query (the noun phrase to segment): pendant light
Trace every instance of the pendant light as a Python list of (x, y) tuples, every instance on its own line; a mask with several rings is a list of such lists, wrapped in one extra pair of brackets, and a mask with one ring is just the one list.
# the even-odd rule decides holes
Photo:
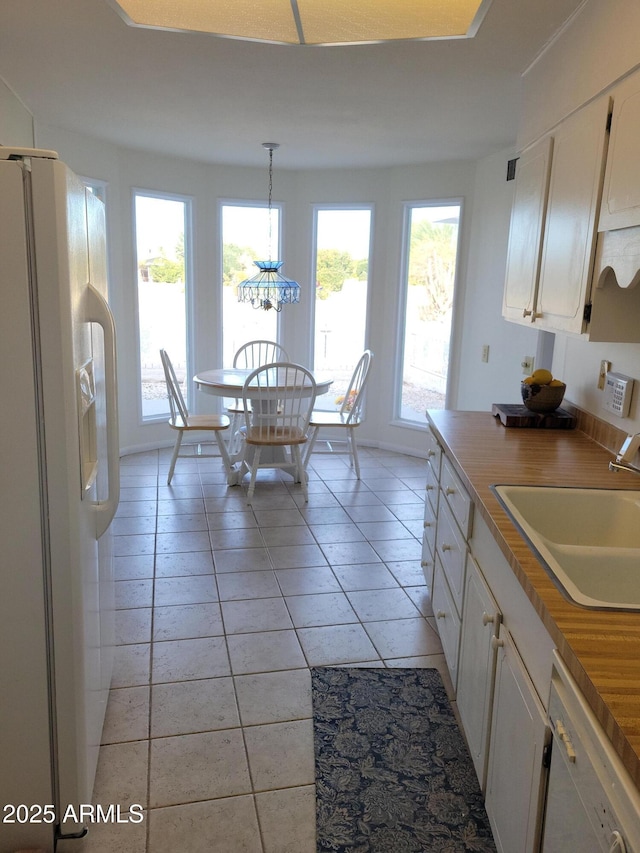
[(268, 216), (268, 244), (269, 260), (254, 260), (254, 265), (258, 267), (259, 272), (254, 276), (241, 282), (238, 287), (238, 301), (251, 304), (254, 308), (266, 310), (273, 309), (280, 313), (284, 304), (298, 303), (300, 299), (300, 287), (297, 282), (286, 278), (280, 271), (283, 261), (271, 259), (272, 229), (272, 190), (273, 152), (279, 147), (279, 143), (265, 142), (261, 146), (269, 152)]

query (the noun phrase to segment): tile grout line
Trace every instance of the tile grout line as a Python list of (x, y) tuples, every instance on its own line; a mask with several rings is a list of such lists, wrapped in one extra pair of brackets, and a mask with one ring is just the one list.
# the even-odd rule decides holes
[(151, 781), (152, 759), (152, 720), (154, 704), (153, 691), (154, 630), (155, 626), (155, 607), (157, 564), (157, 540), (159, 511), (160, 466), (159, 451), (156, 458), (156, 480), (155, 523), (153, 569), (153, 583), (152, 588), (151, 611), (149, 662), (148, 709), (147, 734), (148, 732), (147, 759), (146, 812), (148, 817), (145, 829), (146, 833), (145, 850), (150, 852), (151, 812)]

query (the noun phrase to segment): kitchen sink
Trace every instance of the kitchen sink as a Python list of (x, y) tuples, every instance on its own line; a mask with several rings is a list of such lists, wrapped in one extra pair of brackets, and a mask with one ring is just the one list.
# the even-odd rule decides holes
[(583, 606), (600, 609), (640, 610), (640, 491), (513, 485), (492, 485), (493, 491), (538, 558), (563, 592), (574, 602)]

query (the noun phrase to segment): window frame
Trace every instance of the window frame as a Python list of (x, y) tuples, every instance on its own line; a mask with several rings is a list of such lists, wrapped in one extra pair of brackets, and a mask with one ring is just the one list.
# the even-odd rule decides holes
[[(187, 378), (193, 375), (194, 354), (195, 346), (194, 337), (195, 329), (194, 325), (195, 315), (193, 308), (194, 302), (194, 217), (195, 198), (189, 195), (139, 187), (131, 187), (131, 205), (133, 252), (134, 308), (135, 326), (134, 332), (137, 379), (136, 401), (138, 422), (139, 426), (155, 425), (166, 421), (170, 414), (168, 399), (166, 412), (148, 416), (143, 414), (140, 320), (138, 284), (138, 257), (136, 199), (141, 197), (180, 202), (184, 203), (185, 314), (185, 349)], [(187, 382), (186, 404), (189, 410), (193, 405), (193, 382)]]
[(396, 329), (395, 364), (393, 375), (393, 392), (392, 396), (393, 414), (390, 424), (395, 427), (425, 431), (428, 427), (426, 417), (424, 423), (407, 419), (402, 417), (402, 386), (404, 371), (406, 312), (407, 308), (411, 214), (414, 208), (425, 208), (455, 206), (459, 207), (458, 228), (456, 247), (456, 265), (453, 288), (452, 313), (449, 346), (449, 363), (447, 374), (444, 409), (450, 408), (455, 369), (454, 364), (456, 360), (454, 355), (457, 350), (457, 335), (462, 229), (464, 210), (464, 197), (446, 197), (429, 199), (407, 200), (402, 203), (401, 232), (401, 249), (399, 271), (399, 293)]
[(315, 285), (317, 266), (317, 259), (318, 213), (322, 211), (347, 211), (368, 210), (370, 214), (368, 250), (368, 264), (367, 293), (365, 311), (365, 329), (363, 349), (367, 349), (371, 333), (371, 315), (372, 285), (375, 209), (374, 203), (361, 202), (351, 203), (347, 202), (331, 203), (312, 203), (311, 240), (311, 246), (309, 284), (309, 289), (313, 291), (313, 298), (310, 299), (308, 348), (307, 361), (313, 371), (315, 367), (316, 306)]

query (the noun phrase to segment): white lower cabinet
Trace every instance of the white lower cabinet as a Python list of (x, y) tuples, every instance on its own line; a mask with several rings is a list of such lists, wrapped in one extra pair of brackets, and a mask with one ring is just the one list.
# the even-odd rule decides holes
[[(433, 570), (432, 603), (436, 624), (453, 687), (462, 726), (485, 800), (485, 805), (498, 853), (592, 853), (590, 822), (599, 834), (598, 850), (633, 851), (640, 824), (640, 796), (630, 779), (623, 786), (624, 770), (614, 779), (611, 768), (621, 765), (602, 733), (603, 766), (614, 781), (607, 781), (608, 801), (582, 772), (582, 755), (562, 767), (559, 747), (549, 772), (552, 732), (548, 720), (557, 727), (559, 719), (566, 728), (567, 720), (555, 709), (552, 676), (560, 667), (557, 648), (477, 506), (473, 508), (468, 494), (445, 451), (440, 457), (434, 450), (439, 470), (431, 468), (427, 483), (423, 556), (423, 569), (428, 580)], [(623, 847), (617, 840), (616, 832), (629, 839)], [(597, 771), (602, 785), (606, 772)]]
[(508, 630), (503, 625), (495, 643), (498, 647), (485, 803), (498, 853), (532, 853), (539, 850), (543, 807), (547, 772), (544, 766), (544, 753), (551, 737), (544, 710)]
[(467, 559), (467, 567), (458, 668), (457, 704), (471, 755), (482, 791), (486, 790), (486, 775), (497, 650), (494, 640), (498, 635), (501, 619), (501, 613), (473, 557), (469, 555)]
[(445, 451), (441, 458), (440, 475), (428, 465), (423, 553), (423, 569), (427, 578), (433, 566), (432, 604), (437, 628), (456, 697), (460, 718), (484, 797), (498, 853), (538, 853), (547, 773), (545, 748), (551, 738), (545, 711), (550, 683), (553, 642), (481, 515), (475, 510), (461, 480)]

